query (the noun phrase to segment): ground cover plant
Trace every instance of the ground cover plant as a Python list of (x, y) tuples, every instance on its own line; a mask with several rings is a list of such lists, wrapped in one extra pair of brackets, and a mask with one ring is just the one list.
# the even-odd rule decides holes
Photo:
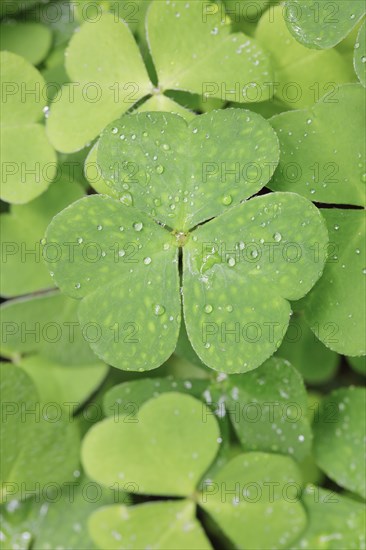
[(366, 316), (365, 191), (365, 3), (359, 0), (201, 0), (0, 1), (1, 112), (1, 418), (0, 544), (3, 549), (218, 549), (356, 549), (365, 549)]

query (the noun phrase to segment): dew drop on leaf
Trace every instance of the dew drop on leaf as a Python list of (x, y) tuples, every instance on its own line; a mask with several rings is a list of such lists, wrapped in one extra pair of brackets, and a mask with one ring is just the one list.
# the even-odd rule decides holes
[(131, 206), (133, 202), (132, 196), (129, 192), (125, 193), (120, 197), (120, 202), (126, 206)]
[(165, 312), (165, 307), (163, 305), (159, 304), (155, 304), (153, 308), (154, 313), (156, 316), (160, 316), (164, 314)]
[(232, 200), (233, 200), (231, 195), (225, 195), (222, 200), (222, 202), (225, 206), (229, 206), (232, 202)]
[(164, 167), (162, 165), (158, 165), (156, 168), (156, 171), (158, 174), (162, 174), (164, 171)]
[(273, 236), (273, 238), (276, 242), (280, 242), (282, 240), (282, 236), (281, 233), (277, 232), (275, 232)]
[(144, 257), (144, 263), (145, 265), (149, 265), (151, 263), (152, 259), (150, 257), (146, 257), (145, 259)]
[(205, 313), (209, 314), (210, 313), (213, 311), (213, 306), (210, 304), (206, 304), (204, 308)]

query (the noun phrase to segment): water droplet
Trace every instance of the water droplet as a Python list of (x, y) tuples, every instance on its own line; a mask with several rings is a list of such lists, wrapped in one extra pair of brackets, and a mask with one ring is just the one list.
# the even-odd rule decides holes
[(308, 119), (307, 122), (308, 125), (312, 124), (312, 119)]
[(209, 304), (206, 304), (204, 308), (205, 313), (209, 314), (210, 313), (213, 311), (213, 306)]
[(80, 283), (76, 283), (75, 285), (75, 289), (80, 289), (81, 285)]
[(164, 167), (162, 165), (158, 165), (156, 168), (156, 171), (158, 174), (162, 174), (164, 171)]
[(334, 228), (336, 231), (339, 230), (339, 226), (340, 225), (336, 224), (335, 223)]
[(100, 231), (104, 228), (103, 227), (102, 225), (98, 225), (97, 228), (98, 231)]
[(133, 199), (131, 194), (127, 192), (120, 197), (120, 202), (126, 206), (131, 206), (133, 202)]
[(146, 257), (145, 259), (144, 257), (144, 261), (143, 259), (145, 265), (149, 265), (151, 263), (152, 259), (150, 257)]
[(363, 274), (366, 275), (366, 269), (365, 267), (362, 271)]
[(43, 247), (45, 245), (47, 241), (46, 242), (46, 238), (42, 238), (40, 241), (40, 243)]
[(135, 231), (140, 232), (143, 228), (143, 223), (141, 222), (137, 222), (133, 224), (133, 227)]
[(228, 265), (231, 267), (235, 266), (236, 262), (235, 258), (232, 257), (228, 259)]
[(360, 254), (360, 249), (357, 249), (355, 250), (356, 254)]
[(222, 200), (222, 203), (226, 206), (230, 205), (232, 202), (232, 196), (230, 195), (225, 195)]
[(83, 241), (83, 238), (79, 237), (77, 240), (77, 241), (80, 245)]
[(361, 59), (362, 63), (366, 63), (366, 56), (362, 56)]
[(282, 236), (281, 233), (277, 232), (275, 232), (273, 236), (273, 238), (276, 242), (280, 242), (282, 240)]
[(162, 149), (166, 151), (170, 149), (170, 146), (168, 144), (164, 143), (162, 146)]
[(125, 135), (123, 134), (121, 134), (120, 137), (121, 140), (125, 140)]
[(154, 313), (156, 316), (160, 316), (164, 314), (165, 312), (165, 307), (163, 305), (159, 304), (155, 304), (153, 308), (154, 312)]
[(111, 131), (113, 135), (114, 134), (117, 134), (118, 132), (118, 128), (114, 127), (113, 127)]
[(192, 134), (197, 134), (198, 130), (197, 128), (193, 128), (192, 132), (194, 133)]
[(233, 311), (233, 307), (232, 305), (228, 305), (227, 304), (226, 309), (228, 312), (232, 312)]
[(118, 255), (121, 257), (125, 256), (125, 252), (122, 248), (120, 251), (119, 249)]
[(119, 229), (122, 233), (124, 231), (124, 227), (122, 226), (120, 226)]
[(145, 131), (142, 133), (143, 137), (147, 137), (148, 135), (149, 134)]
[(136, 139), (136, 135), (134, 134), (132, 134), (131, 139), (134, 140)]

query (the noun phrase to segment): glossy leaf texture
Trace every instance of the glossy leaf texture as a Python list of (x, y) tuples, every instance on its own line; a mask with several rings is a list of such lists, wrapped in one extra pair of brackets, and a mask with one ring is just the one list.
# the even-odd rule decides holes
[(43, 114), (42, 109), (46, 106), (45, 89), (45, 82), (40, 73), (25, 59), (11, 52), (1, 52), (0, 56), (2, 68), (1, 75), (3, 83), (1, 97), (1, 108), (2, 112), (1, 129), (2, 185), (1, 198), (5, 201), (17, 204), (23, 204), (33, 199), (45, 191), (55, 176), (57, 164), (56, 155), (47, 138), (44, 127), (39, 122)]
[(348, 35), (365, 13), (365, 5), (357, 0), (336, 0), (331, 3), (318, 2), (317, 0), (287, 0), (285, 3), (284, 15), (287, 24), (290, 31), (297, 40), (308, 48), (325, 49), (334, 47), (336, 45)]
[(118, 192), (121, 202), (146, 213), (175, 230), (185, 232), (202, 222), (226, 211), (231, 207), (254, 194), (268, 182), (278, 162), (278, 139), (268, 123), (258, 115), (243, 110), (232, 109), (216, 111), (194, 118), (189, 124), (179, 116), (168, 113), (151, 113), (126, 116), (114, 122), (103, 131), (98, 147), (97, 159), (103, 178), (113, 190)]
[(363, 124), (365, 112), (365, 91), (360, 84), (349, 84), (336, 88), (331, 94), (327, 94), (316, 104), (311, 109), (280, 114), (271, 119), (271, 123), (279, 138), (281, 154), (279, 165), (269, 186), (272, 190), (293, 191), (302, 195), (313, 201), (334, 204), (365, 205), (365, 169), (364, 158), (365, 138)]
[(212, 368), (229, 373), (247, 372), (257, 367), (278, 348), (286, 331), (292, 310), (288, 300), (296, 300), (307, 293), (322, 273), (324, 258), (314, 257), (313, 245), (327, 242), (327, 231), (318, 210), (297, 195), (289, 193), (276, 193), (255, 198), (238, 206), (196, 230), (184, 249), (183, 301), (184, 313), (188, 335), (194, 349), (203, 362)]
[[(214, 459), (219, 446), (219, 431), (217, 423), (212, 415), (207, 415), (206, 422), (202, 420), (205, 405), (191, 396), (175, 393), (167, 393), (142, 405), (137, 418), (133, 419), (112, 417), (106, 419), (91, 429), (84, 440), (82, 450), (82, 463), (89, 476), (106, 486), (121, 481), (130, 483), (132, 493), (172, 496), (189, 496), (194, 490), (204, 472)], [(145, 450), (141, 456), (141, 447)]]
[[(80, 323), (84, 326), (91, 323), (98, 328), (99, 337), (90, 343), (93, 351), (107, 362), (125, 370), (144, 370), (158, 367), (173, 353), (178, 334), (180, 319), (180, 305), (177, 260), (177, 250), (174, 237), (158, 225), (147, 215), (103, 195), (96, 195), (78, 201), (53, 219), (47, 231), (47, 244), (56, 243), (60, 249), (60, 261), (53, 263), (54, 280), (67, 295), (82, 300), (78, 311)], [(71, 249), (68, 243), (73, 243)]]
[(364, 388), (351, 387), (335, 390), (326, 397), (322, 402), (318, 417), (313, 423), (314, 435), (314, 451), (318, 466), (333, 480), (339, 485), (365, 498), (366, 486), (364, 463), (365, 450), (364, 435), (366, 429), (364, 412), (366, 403), (366, 393)]

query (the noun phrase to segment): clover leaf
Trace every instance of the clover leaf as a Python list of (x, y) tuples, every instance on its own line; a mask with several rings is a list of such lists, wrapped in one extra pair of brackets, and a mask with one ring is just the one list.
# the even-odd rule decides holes
[(338, 354), (328, 349), (315, 335), (311, 330), (305, 320), (302, 314), (292, 316), (285, 338), (277, 352), (277, 355), (286, 359), (295, 367), (299, 370), (306, 383), (313, 385), (322, 384), (332, 379), (336, 374), (339, 363), (339, 358)]
[(48, 288), (53, 285), (43, 259), (42, 240), (46, 229), (53, 216), (68, 205), (83, 196), (82, 190), (78, 184), (70, 185), (66, 179), (60, 177), (60, 180), (52, 184), (46, 192), (39, 197), (24, 205), (12, 205), (7, 213), (3, 213), (0, 218), (1, 242), (3, 253), (1, 259), (1, 267), (3, 274), (0, 286), (1, 295), (9, 297), (21, 295)]
[(87, 325), (80, 325), (77, 318), (77, 302), (66, 297), (55, 291), (51, 291), (37, 296), (28, 296), (8, 301), (1, 306), (2, 331), (1, 346), (1, 356), (18, 361), (20, 356), (37, 354), (54, 362), (65, 365), (91, 365), (99, 361), (89, 347), (88, 342), (99, 338), (99, 326)]
[(11, 52), (1, 52), (0, 57), (2, 68), (1, 74), (3, 83), (1, 98), (2, 119), (1, 128), (2, 186), (1, 198), (10, 203), (23, 204), (36, 197), (45, 191), (56, 174), (56, 155), (47, 138), (44, 127), (38, 122), (42, 115), (42, 109), (46, 103), (43, 95), (45, 83), (39, 72), (27, 61), (21, 57)]
[(349, 387), (335, 390), (323, 399), (319, 413), (319, 417), (314, 421), (314, 451), (318, 466), (333, 480), (341, 486), (354, 492), (365, 498), (366, 490), (366, 483), (364, 465), (364, 447), (365, 419), (363, 413), (366, 403), (366, 393), (364, 388)]
[(258, 41), (269, 53), (273, 62), (275, 73), (275, 77), (272, 84), (275, 98), (280, 100), (285, 106), (281, 111), (287, 108), (298, 109), (312, 106), (326, 91), (333, 92), (336, 87), (335, 82), (339, 84), (354, 81), (354, 72), (342, 55), (334, 49), (325, 51), (318, 51), (310, 50), (295, 40), (290, 34), (282, 15), (285, 8), (281, 5), (271, 8), (270, 15), (266, 13), (262, 16), (256, 29), (255, 36)]
[(42, 406), (36, 389), (30, 378), (22, 369), (10, 364), (0, 364), (2, 401), (1, 444), (1, 493), (0, 498), (1, 502), (19, 497), (23, 494), (24, 488), (32, 488), (36, 492), (42, 491), (45, 485), (52, 482), (57, 484), (69, 480), (78, 464), (79, 456), (79, 434), (76, 424), (70, 421), (66, 412), (56, 418), (47, 416), (52, 412), (47, 413)]
[(361, 27), (358, 34), (357, 40), (355, 45), (354, 56), (354, 67), (359, 80), (364, 87), (366, 87), (366, 20)]
[(52, 33), (48, 27), (39, 23), (31, 22), (21, 22), (11, 21), (0, 24), (0, 49), (9, 51), (21, 56), (34, 65), (38, 65), (46, 56), (51, 45), (52, 37)]
[(365, 90), (358, 83), (339, 86), (332, 96), (326, 95), (310, 109), (284, 113), (273, 117), (270, 121), (279, 138), (281, 154), (279, 165), (269, 186), (272, 190), (294, 191), (314, 201), (335, 204), (365, 205), (364, 179), (365, 181), (364, 148), (365, 141), (363, 123), (365, 112)]
[[(164, 394), (142, 405), (135, 423), (124, 422), (123, 418), (109, 418), (94, 426), (85, 437), (82, 450), (82, 458), (84, 466), (91, 477), (106, 485), (123, 480), (130, 482), (132, 493), (155, 495), (178, 496), (183, 500), (159, 502), (148, 502), (127, 508), (115, 506), (95, 512), (90, 518), (90, 534), (99, 547), (118, 548), (121, 540), (128, 538), (131, 549), (157, 545), (161, 548), (185, 548), (185, 541), (192, 548), (211, 548), (195, 516), (196, 504), (208, 513), (231, 541), (242, 548), (284, 547), (298, 536), (306, 522), (304, 511), (298, 500), (302, 485), (300, 471), (290, 458), (262, 453), (249, 453), (238, 456), (229, 462), (211, 479), (206, 479), (197, 487), (201, 478), (214, 458), (221, 440), (217, 423), (205, 405), (190, 396), (172, 392)], [(256, 520), (267, 513), (267, 524), (259, 539), (254, 532)], [(293, 484), (289, 498), (287, 502), (283, 490), (289, 484)], [(267, 483), (273, 483), (275, 487), (272, 495), (266, 489)], [(254, 483), (256, 494), (254, 499), (250, 487)], [(145, 452), (142, 456), (140, 451), (143, 440)], [(166, 536), (168, 524), (172, 533)], [(139, 529), (142, 521), (145, 529)], [(164, 414), (164, 423), (159, 421)]]
[(183, 500), (169, 501), (159, 502), (150, 502), (131, 507), (121, 506), (108, 506), (98, 510), (92, 514), (89, 520), (89, 529), (91, 537), (99, 548), (107, 548), (113, 550), (118, 550), (121, 546), (121, 540), (128, 539), (131, 549), (152, 548), (175, 550), (186, 548), (194, 548), (198, 550), (211, 550), (212, 546), (195, 516), (195, 506), (193, 502)]
[[(235, 93), (237, 101), (246, 102), (254, 101), (247, 88), (255, 88), (262, 101), (269, 98), (268, 83), (271, 71), (268, 58), (254, 40), (240, 33), (231, 34), (228, 19), (222, 16), (224, 10), (221, 3), (206, 3), (199, 0), (179, 6), (174, 2), (152, 2), (146, 15), (146, 31), (149, 48), (158, 77), (157, 87), (152, 84), (137, 45), (126, 23), (109, 13), (103, 13), (97, 21), (86, 22), (70, 41), (65, 62), (66, 69), (72, 83), (66, 84), (61, 90), (51, 108), (47, 124), (47, 130), (51, 141), (57, 150), (67, 152), (78, 150), (95, 138), (108, 123), (120, 116), (140, 100), (174, 89), (225, 99)], [(166, 108), (165, 99), (162, 106), (158, 100), (153, 102), (155, 108)], [(217, 72), (220, 67), (220, 84), (217, 83)], [(91, 82), (94, 88), (89, 90)]]
[(297, 542), (291, 546), (292, 550), (307, 548), (314, 550), (323, 550), (325, 546), (330, 550), (338, 550), (344, 548), (355, 550), (362, 548), (365, 544), (364, 521), (364, 504), (335, 492), (310, 485), (305, 489), (303, 496), (303, 502), (309, 518), (308, 526)]
[(329, 256), (322, 279), (299, 305), (304, 310), (304, 318), (317, 337), (329, 348), (340, 353), (352, 356), (366, 355), (365, 335), (366, 331), (365, 304), (359, 300), (364, 294), (365, 274), (366, 276), (365, 232), (366, 222), (364, 210), (323, 209), (322, 213), (327, 223), (330, 239)]
[[(325, 244), (327, 235), (323, 222), (317, 210), (300, 196), (289, 194), (271, 194), (240, 204), (264, 185), (272, 174), (278, 158), (277, 139), (267, 123), (258, 115), (240, 110), (228, 110), (204, 114), (188, 124), (179, 116), (167, 113), (146, 113), (124, 117), (106, 128), (98, 146), (98, 162), (103, 177), (118, 193), (120, 201), (104, 196), (94, 196), (78, 201), (54, 218), (47, 231), (48, 246), (58, 246), (60, 260), (51, 265), (55, 280), (61, 289), (73, 298), (82, 299), (78, 314), (82, 323), (93, 322), (102, 328), (102, 338), (91, 347), (110, 364), (126, 370), (144, 370), (157, 367), (174, 352), (180, 324), (179, 248), (183, 249), (183, 306), (189, 338), (202, 361), (214, 369), (229, 372), (244, 372), (258, 366), (278, 348), (289, 320), (290, 307), (286, 299), (298, 299), (308, 292), (320, 275), (325, 259), (313, 257), (312, 247), (315, 242)], [(239, 337), (221, 337), (220, 329), (241, 331)], [(229, 150), (221, 146), (225, 135), (231, 140)], [(264, 242), (272, 251), (272, 255), (265, 254)], [(262, 331), (259, 338), (253, 338), (253, 330)], [(93, 246), (93, 259), (85, 254)], [(294, 249), (289, 256), (284, 253), (291, 245)], [(198, 225), (215, 216), (219, 216), (205, 225)], [(267, 329), (271, 331), (271, 338), (264, 334)]]
[(330, 3), (313, 0), (286, 0), (285, 4), (284, 15), (288, 27), (290, 31), (297, 40), (309, 48), (324, 49), (331, 48), (340, 42), (348, 35), (365, 13), (365, 5), (357, 0), (335, 0)]

